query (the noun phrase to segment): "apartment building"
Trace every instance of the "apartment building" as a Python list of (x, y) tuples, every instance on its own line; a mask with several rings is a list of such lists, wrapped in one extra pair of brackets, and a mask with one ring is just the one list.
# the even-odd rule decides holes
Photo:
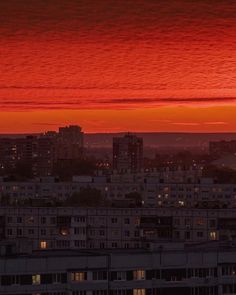
[(48, 132), (35, 136), (30, 136), (11, 138), (8, 137), (4, 138), (0, 138), (0, 167), (1, 171), (7, 174), (13, 169), (14, 169), (20, 164), (28, 167), (32, 169), (32, 174), (35, 176), (48, 176), (53, 174), (53, 165), (58, 161), (74, 160), (82, 157), (83, 151), (83, 138), (84, 134), (80, 126), (69, 125), (71, 126), (61, 127), (58, 132)]
[(8, 196), (14, 204), (21, 200), (30, 199), (39, 199), (45, 198), (51, 200), (65, 200), (70, 197), (73, 193), (79, 192), (83, 188), (88, 187), (98, 189), (106, 199), (112, 202), (127, 200), (127, 193), (136, 192), (140, 194), (143, 201), (144, 207), (159, 207), (214, 208), (236, 208), (236, 184), (214, 183), (213, 179), (201, 177), (201, 172), (194, 170), (188, 170), (186, 171), (162, 171), (134, 174), (130, 173), (124, 174), (115, 174), (108, 176), (75, 176), (72, 181), (64, 182), (60, 182), (52, 177), (45, 177), (26, 182), (10, 182), (0, 178), (0, 196)]
[(161, 241), (173, 241), (184, 242), (189, 244), (210, 241), (215, 241), (219, 240), (232, 241), (236, 240), (236, 209), (222, 209), (218, 210), (194, 209), (156, 208), (137, 209), (87, 208), (55, 208), (51, 207), (35, 208), (36, 207), (22, 208), (7, 207), (5, 208), (0, 208), (0, 236), (1, 240), (17, 240), (26, 241), (34, 250), (41, 249), (125, 249), (151, 248), (152, 244)]
[(138, 250), (84, 251), (38, 251), (23, 255), (9, 251), (9, 245), (4, 255), (1, 246), (0, 267), (0, 294), (10, 295), (34, 295), (38, 294), (43, 295), (174, 295), (221, 295), (236, 294), (236, 254), (235, 247), (228, 246), (223, 248), (219, 245), (215, 246), (204, 244), (200, 247), (186, 247), (173, 244), (171, 245), (159, 245), (158, 250), (148, 251)]
[(119, 171), (127, 171), (129, 170), (133, 172), (137, 172), (141, 170), (143, 166), (143, 139), (134, 135), (128, 133), (122, 137), (114, 137), (113, 140), (113, 169)]

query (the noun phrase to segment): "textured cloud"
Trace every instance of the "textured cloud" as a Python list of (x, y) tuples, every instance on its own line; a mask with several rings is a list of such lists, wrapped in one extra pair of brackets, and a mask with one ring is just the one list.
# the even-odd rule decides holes
[[(193, 106), (193, 107), (217, 105), (225, 105), (232, 104), (236, 103), (236, 98), (232, 97), (196, 98), (198, 97), (190, 98), (137, 98), (115, 99), (98, 99), (100, 98), (92, 99), (70, 99), (70, 98), (59, 100), (52, 100), (48, 98), (43, 97), (39, 98), (39, 96), (37, 102), (35, 99), (29, 100), (31, 99), (24, 100), (15, 98), (14, 100), (6, 100), (0, 101), (0, 109), (3, 110), (9, 111), (13, 110), (17, 111), (26, 110), (58, 110), (69, 109), (73, 110), (84, 109), (122, 109), (145, 108), (151, 108), (161, 106)], [(206, 124), (218, 125), (223, 124), (223, 122), (206, 122)]]
[[(232, 0), (124, 0), (23, 0), (6, 0), (0, 2), (0, 111), (62, 110), (92, 110), (109, 109), (122, 110), (156, 108), (163, 106), (214, 106), (236, 104), (236, 45), (235, 38), (236, 24), (235, 19), (236, 1)], [(208, 122), (202, 117), (203, 128), (218, 126), (223, 128), (225, 124), (219, 119), (210, 117)], [(185, 124), (187, 113), (179, 116), (174, 123)], [(179, 125), (170, 124), (173, 128)]]

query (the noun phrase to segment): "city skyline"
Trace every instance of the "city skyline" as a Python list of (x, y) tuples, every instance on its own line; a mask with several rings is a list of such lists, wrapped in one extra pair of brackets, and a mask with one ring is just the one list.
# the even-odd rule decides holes
[(167, 5), (165, 1), (136, 1), (122, 1), (116, 2), (107, 0), (99, 1), (46, 1), (23, 1), (10, 0), (0, 2), (1, 14), (0, 42), (1, 64), (0, 91), (0, 133), (42, 132), (48, 129), (56, 130), (59, 125), (78, 124), (83, 126), (85, 132), (156, 131), (183, 132), (231, 132), (236, 131), (235, 113), (236, 109), (235, 71), (236, 63), (234, 36), (235, 28), (234, 14), (236, 3), (232, 1), (205, 1), (170, 0)]

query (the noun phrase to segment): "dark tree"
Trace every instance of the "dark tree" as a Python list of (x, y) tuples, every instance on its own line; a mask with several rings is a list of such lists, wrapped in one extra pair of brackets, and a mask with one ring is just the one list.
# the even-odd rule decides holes
[(76, 193), (72, 194), (72, 196), (67, 199), (63, 205), (66, 206), (77, 206), (90, 207), (105, 206), (106, 204), (106, 202), (104, 198), (101, 193), (101, 191), (94, 188), (88, 187), (81, 189), (81, 191)]

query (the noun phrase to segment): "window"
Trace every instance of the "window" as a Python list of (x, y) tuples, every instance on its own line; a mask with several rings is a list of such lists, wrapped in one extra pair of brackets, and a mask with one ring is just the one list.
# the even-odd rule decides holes
[(196, 220), (196, 225), (203, 226), (205, 224), (205, 220), (203, 218), (199, 218), (197, 219)]
[(29, 229), (28, 232), (29, 235), (33, 235), (34, 233), (34, 229)]
[(146, 294), (146, 290), (144, 289), (133, 289), (133, 295), (145, 295)]
[(190, 239), (190, 231), (186, 231), (185, 234), (185, 239), (188, 240)]
[(32, 284), (35, 285), (39, 285), (41, 282), (41, 275), (39, 274), (35, 274), (37, 275), (32, 275)]
[(112, 248), (117, 248), (117, 246), (118, 246), (116, 242), (112, 242)]
[(145, 271), (143, 270), (137, 270), (133, 271), (133, 279), (136, 280), (144, 280), (145, 278)]
[(45, 241), (40, 241), (40, 249), (46, 249), (47, 247), (47, 242)]
[(56, 218), (55, 217), (51, 217), (50, 219), (50, 223), (53, 224), (57, 223), (56, 222)]
[(112, 236), (117, 236), (119, 234), (119, 230), (115, 229), (114, 228), (111, 232)]
[(111, 218), (111, 223), (114, 223), (112, 224), (117, 223), (117, 218), (113, 218), (115, 217)]
[(105, 231), (104, 230), (100, 230), (99, 233), (100, 236), (105, 236)]
[(75, 247), (81, 248), (85, 248), (86, 246), (86, 241), (82, 240), (75, 240), (74, 243)]
[(65, 236), (69, 235), (69, 229), (67, 228), (61, 228), (60, 230), (60, 234), (63, 236)]
[(209, 221), (209, 225), (211, 228), (215, 228), (216, 226), (216, 220), (214, 219), (210, 219)]
[(137, 237), (139, 237), (140, 234), (138, 230), (135, 230), (134, 232), (134, 236)]
[(12, 223), (13, 222), (13, 218), (11, 216), (7, 218), (8, 223)]
[(130, 236), (130, 232), (129, 231), (125, 231), (124, 233), (125, 237), (129, 237)]
[(72, 272), (71, 275), (71, 281), (80, 282), (87, 280), (87, 273), (85, 272)]
[(189, 218), (185, 218), (185, 226), (190, 226), (191, 224), (191, 219)]
[(41, 234), (42, 236), (46, 235), (46, 229), (41, 229)]
[(105, 271), (95, 271), (97, 272), (93, 272), (93, 280), (107, 280), (107, 272)]
[(101, 242), (99, 248), (104, 249), (105, 247), (105, 243), (103, 242)]
[(46, 217), (41, 217), (41, 224), (46, 224)]
[(179, 218), (175, 218), (174, 221), (175, 226), (176, 225), (180, 225), (180, 219)]
[(17, 228), (17, 236), (22, 236), (22, 229), (21, 228)]
[(138, 217), (136, 218), (134, 224), (135, 222), (135, 225), (139, 226), (140, 224), (140, 218)]
[(52, 281), (54, 284), (59, 283), (66, 283), (67, 279), (67, 274), (65, 273), (56, 273), (52, 275)]
[(210, 232), (210, 240), (216, 240), (217, 239), (217, 235), (215, 231), (211, 231), (213, 232)]
[(22, 217), (17, 217), (17, 223), (22, 223)]
[(107, 290), (95, 290), (97, 291), (92, 291), (92, 295), (107, 295)]
[(8, 236), (12, 236), (13, 234), (13, 233), (12, 229), (7, 229), (7, 234)]
[(82, 227), (75, 227), (74, 230), (74, 234), (85, 235), (86, 233), (86, 229)]
[(84, 223), (85, 221), (85, 217), (79, 216), (81, 217), (76, 217), (74, 218), (75, 222), (80, 223)]
[(130, 219), (129, 218), (125, 218), (124, 223), (126, 224), (130, 224)]
[(202, 231), (198, 231), (197, 234), (198, 239), (199, 238), (203, 238), (203, 232)]
[(125, 281), (126, 279), (126, 272), (124, 271), (115, 271), (111, 272), (111, 280), (114, 281), (118, 280), (119, 281)]

